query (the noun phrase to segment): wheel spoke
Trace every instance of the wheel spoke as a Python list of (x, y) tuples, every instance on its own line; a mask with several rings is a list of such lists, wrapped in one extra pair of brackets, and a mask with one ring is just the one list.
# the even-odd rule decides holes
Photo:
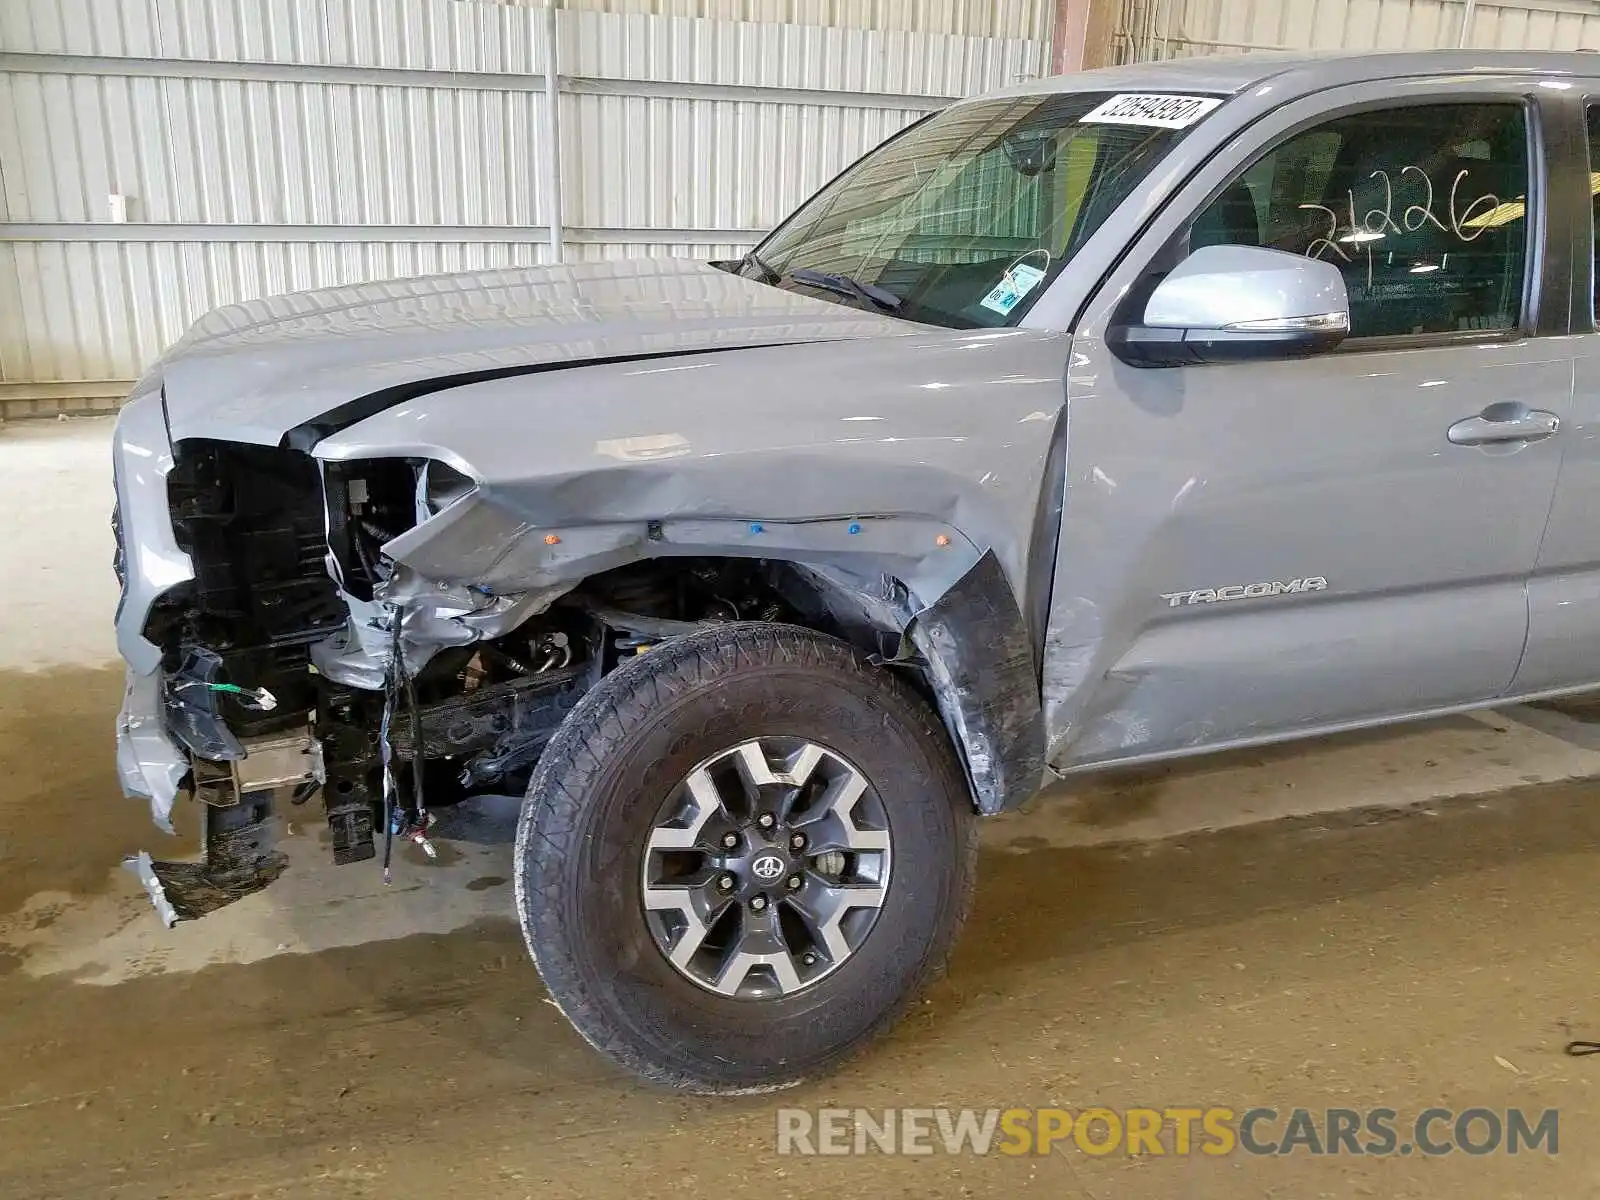
[(683, 918), (684, 926), (667, 957), (674, 965), (684, 969), (699, 950), (712, 927), (726, 910), (731, 900), (716, 896), (711, 892), (705, 880), (686, 884), (647, 886), (644, 890), (644, 906), (648, 912), (676, 912)]
[(881, 908), (887, 893), (887, 887), (879, 883), (861, 884), (828, 884), (812, 876), (798, 893), (789, 897), (788, 904), (801, 918), (825, 955), (836, 965), (852, 952), (842, 928), (842, 922), (850, 911), (860, 908)]
[(660, 851), (697, 849), (708, 822), (720, 813), (725, 815), (724, 802), (708, 771), (702, 767), (691, 773), (684, 783), (688, 799), (686, 817), (671, 825), (659, 825), (652, 829), (647, 845), (647, 854)]
[(792, 786), (800, 786), (806, 784), (824, 756), (825, 751), (813, 744), (807, 743), (795, 754), (782, 771), (774, 771), (759, 740), (753, 740), (737, 746), (736, 751), (743, 776), (754, 785), (782, 784)]
[(739, 951), (731, 957), (714, 982), (714, 990), (724, 995), (736, 995), (752, 970), (758, 967), (765, 967), (771, 970), (778, 983), (780, 994), (787, 994), (800, 989), (802, 982), (791, 957), (786, 950), (771, 954), (760, 955), (745, 951)]
[[(867, 789), (866, 777), (853, 770), (832, 784), (813, 815), (796, 819), (792, 824), (811, 840), (813, 853), (832, 848), (859, 852), (889, 850), (889, 834), (887, 830), (863, 830), (856, 825), (852, 811)], [(813, 838), (813, 826), (817, 832)]]
[(783, 936), (774, 907), (769, 907), (759, 913), (745, 910), (742, 915), (741, 935), (734, 953), (730, 955), (715, 978), (715, 990), (727, 995), (736, 994), (754, 968), (765, 967), (771, 971), (782, 995), (801, 987), (799, 973)]

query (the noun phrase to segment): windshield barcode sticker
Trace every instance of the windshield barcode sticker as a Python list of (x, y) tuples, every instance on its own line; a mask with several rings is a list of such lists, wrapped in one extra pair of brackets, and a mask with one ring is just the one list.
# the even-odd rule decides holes
[(980, 302), (982, 306), (1002, 315), (1008, 315), (1038, 284), (1045, 276), (1045, 271), (1026, 263), (1017, 263), (1008, 269), (1001, 281)]
[(1223, 100), (1213, 97), (1160, 94), (1117, 94), (1082, 117), (1079, 123), (1099, 123), (1180, 129), (1189, 126), (1219, 106)]

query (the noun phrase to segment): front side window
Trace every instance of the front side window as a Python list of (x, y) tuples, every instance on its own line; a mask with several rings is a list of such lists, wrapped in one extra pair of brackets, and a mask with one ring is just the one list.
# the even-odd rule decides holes
[(1190, 249), (1215, 244), (1262, 246), (1333, 262), (1343, 273), (1350, 299), (1352, 337), (1395, 336), (1514, 329), (1521, 321), (1528, 236), (1528, 148), (1525, 109), (1517, 103), (1423, 105), (1347, 115), (1295, 135), (1266, 154), (1234, 180), (1190, 226)]
[(1013, 325), (1078, 249), (1186, 133), (1221, 102), (1214, 97), (1125, 95), (1096, 92), (986, 100), (958, 105), (923, 122), (865, 157), (801, 208), (737, 267), (741, 273), (780, 286), (932, 324), (963, 328)]

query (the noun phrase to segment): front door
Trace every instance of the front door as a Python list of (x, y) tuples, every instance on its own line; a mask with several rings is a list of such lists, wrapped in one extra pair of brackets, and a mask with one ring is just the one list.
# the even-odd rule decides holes
[[(1552, 499), (1571, 387), (1572, 347), (1541, 302), (1543, 164), (1535, 149), (1541, 114), (1532, 81), (1475, 80), (1395, 87), (1356, 86), (1285, 106), (1228, 145), (1179, 192), (1085, 310), (1069, 382), (1069, 477), (1046, 662), (1052, 761), (1059, 768), (1249, 743), (1489, 700), (1511, 686), (1529, 627), (1526, 588)], [(1341, 268), (1351, 299), (1352, 333), (1340, 349), (1308, 359), (1148, 369), (1121, 362), (1103, 338), (1120, 302), (1205, 244), (1259, 245), (1319, 257)]]

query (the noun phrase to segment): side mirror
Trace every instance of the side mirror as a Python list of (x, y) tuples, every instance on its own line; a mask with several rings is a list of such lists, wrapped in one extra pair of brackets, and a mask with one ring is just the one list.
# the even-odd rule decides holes
[(1266, 248), (1218, 245), (1199, 248), (1157, 284), (1144, 303), (1142, 319), (1116, 322), (1108, 331), (1107, 342), (1122, 359), (1139, 367), (1303, 357), (1335, 348), (1349, 332), (1349, 300), (1342, 275), (1334, 265), (1315, 259)]

